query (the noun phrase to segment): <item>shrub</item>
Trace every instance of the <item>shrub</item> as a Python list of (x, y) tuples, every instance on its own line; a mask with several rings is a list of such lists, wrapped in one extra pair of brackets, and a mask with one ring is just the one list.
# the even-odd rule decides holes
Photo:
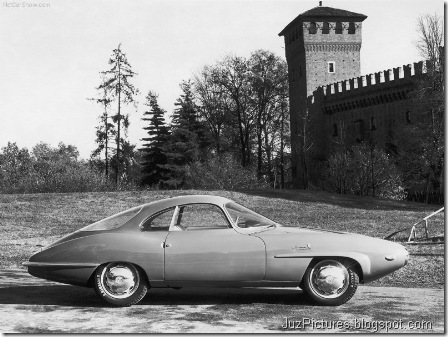
[(351, 194), (363, 196), (372, 196), (398, 200), (402, 200), (406, 198), (406, 193), (403, 184), (401, 175), (391, 158), (383, 151), (367, 144), (361, 144), (353, 147), (350, 151), (341, 150), (335, 153), (330, 157), (324, 170), (324, 180), (323, 189), (343, 194)]
[(186, 166), (186, 181), (189, 188), (202, 189), (235, 190), (242, 189), (269, 188), (269, 185), (265, 182), (257, 180), (256, 171), (248, 168), (244, 168), (230, 155), (228, 154), (221, 157), (216, 157), (210, 158), (203, 162), (197, 161)]
[(133, 189), (134, 187), (127, 183), (123, 183), (117, 186), (111, 182), (98, 170), (85, 161), (81, 161), (77, 159), (78, 153), (75, 147), (71, 146), (66, 146), (61, 142), (57, 148), (51, 148), (48, 144), (41, 143), (35, 146), (31, 154), (25, 149), (19, 149), (15, 143), (8, 143), (7, 147), (3, 148), (3, 154), (0, 154), (0, 193), (30, 193), (73, 192), (104, 191), (123, 189)]

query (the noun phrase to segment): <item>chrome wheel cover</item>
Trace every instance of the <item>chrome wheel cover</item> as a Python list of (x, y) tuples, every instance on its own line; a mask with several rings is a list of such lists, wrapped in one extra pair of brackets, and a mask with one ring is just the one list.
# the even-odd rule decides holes
[(332, 298), (336, 298), (343, 294), (347, 289), (349, 285), (349, 274), (347, 268), (341, 263), (337, 261), (328, 260), (326, 261), (321, 261), (314, 266), (309, 275), (309, 284), (311, 289), (317, 296), (328, 299)]
[(127, 298), (133, 294), (137, 289), (140, 283), (139, 276), (137, 269), (131, 264), (117, 263), (111, 263), (106, 266), (102, 272), (100, 280), (103, 288), (106, 293), (111, 297), (119, 299), (120, 298)]

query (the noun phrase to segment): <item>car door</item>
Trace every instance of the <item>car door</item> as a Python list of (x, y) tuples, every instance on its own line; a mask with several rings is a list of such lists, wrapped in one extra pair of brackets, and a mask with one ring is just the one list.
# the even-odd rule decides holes
[(210, 204), (191, 204), (178, 207), (175, 214), (165, 244), (165, 281), (259, 281), (264, 279), (266, 259), (264, 242), (258, 237), (240, 234), (231, 227), (224, 213), (218, 206)]
[(164, 243), (168, 234), (168, 231), (176, 208), (172, 207), (160, 211), (143, 220), (139, 226), (142, 234), (138, 237), (144, 239), (145, 249), (145, 253), (138, 256), (139, 265), (145, 269), (150, 280), (153, 281), (164, 281)]

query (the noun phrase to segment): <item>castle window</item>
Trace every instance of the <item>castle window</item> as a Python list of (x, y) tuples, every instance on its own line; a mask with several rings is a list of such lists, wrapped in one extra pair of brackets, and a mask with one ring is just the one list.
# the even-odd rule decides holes
[(360, 143), (360, 142), (364, 141), (365, 136), (364, 121), (360, 119), (361, 120), (356, 120), (354, 123), (355, 128), (354, 132), (355, 131), (356, 142)]
[(328, 62), (328, 73), (335, 73), (335, 62)]
[(333, 123), (333, 137), (337, 137), (338, 135), (338, 130), (336, 122), (334, 125)]
[(406, 121), (408, 124), (412, 122), (411, 121), (410, 111), (406, 111)]
[(342, 34), (342, 22), (336, 22), (336, 26), (335, 31), (336, 34)]
[(322, 34), (329, 34), (330, 28), (330, 27), (328, 22), (324, 22), (323, 25), (322, 30)]
[(370, 126), (370, 130), (372, 131), (376, 130), (376, 122), (374, 117), (371, 117)]
[(349, 25), (348, 30), (348, 34), (355, 34), (356, 29), (355, 28), (355, 24), (354, 22), (350, 22)]
[(309, 34), (316, 34), (317, 32), (317, 26), (315, 22), (310, 22), (309, 29)]

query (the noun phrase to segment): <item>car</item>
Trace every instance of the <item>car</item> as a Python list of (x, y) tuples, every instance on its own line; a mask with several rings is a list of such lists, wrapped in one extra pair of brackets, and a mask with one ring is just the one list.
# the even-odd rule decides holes
[(336, 306), (347, 302), (355, 293), (359, 283), (369, 283), (406, 265), (409, 257), (407, 250), (401, 244), (356, 234), (317, 229), (283, 226), (227, 198), (207, 195), (190, 195), (163, 199), (132, 208), (89, 225), (43, 248), (24, 263), (31, 275), (45, 279), (68, 284), (94, 288), (97, 294), (106, 301), (116, 306), (128, 306), (138, 303), (150, 288), (215, 287), (300, 287), (307, 298), (320, 305)]

